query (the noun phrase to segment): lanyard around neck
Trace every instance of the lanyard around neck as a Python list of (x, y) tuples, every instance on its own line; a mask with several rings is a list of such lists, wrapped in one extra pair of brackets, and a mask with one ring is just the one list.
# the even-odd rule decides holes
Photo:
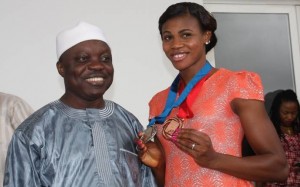
[(205, 64), (204, 65), (186, 86), (183, 91), (180, 95), (176, 101), (176, 97), (178, 90), (178, 86), (180, 79), (180, 75), (178, 74), (171, 86), (169, 91), (167, 101), (165, 107), (163, 111), (160, 115), (153, 118), (152, 118), (147, 126), (150, 127), (154, 125), (156, 123), (160, 123), (160, 124), (164, 122), (171, 111), (174, 108), (178, 107), (186, 98), (193, 88), (197, 83), (199, 81), (205, 76), (209, 73), (212, 68), (212, 67), (208, 61), (207, 60)]

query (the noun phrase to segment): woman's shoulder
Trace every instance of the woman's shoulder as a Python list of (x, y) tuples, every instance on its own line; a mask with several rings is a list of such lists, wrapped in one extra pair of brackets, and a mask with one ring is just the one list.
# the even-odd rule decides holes
[(153, 118), (155, 116), (159, 115), (163, 110), (165, 106), (168, 95), (170, 88), (169, 86), (168, 88), (167, 88), (156, 93), (151, 99), (148, 104), (149, 106), (149, 119)]
[(219, 68), (217, 72), (223, 76), (225, 76), (237, 78), (254, 77), (260, 77), (258, 73), (252, 71), (246, 70), (232, 70), (224, 68)]
[(164, 88), (166, 89), (161, 90), (154, 94), (154, 95), (150, 101), (150, 102), (154, 100), (157, 100), (166, 99), (168, 95), (170, 88), (169, 86), (168, 88)]
[(223, 68), (220, 68), (214, 75), (218, 81), (219, 82), (227, 83), (231, 84), (233, 83), (237, 84), (242, 85), (252, 84), (261, 85), (262, 83), (260, 76), (258, 73), (246, 70), (239, 70), (235, 71)]
[(260, 76), (256, 73), (251, 71), (245, 70), (241, 70), (235, 71), (223, 68), (220, 68), (213, 76), (215, 77), (211, 79), (210, 85), (215, 85), (214, 88), (220, 92), (226, 91), (232, 93), (232, 96), (235, 97), (249, 99), (254, 99), (263, 100), (263, 87), (262, 82)]

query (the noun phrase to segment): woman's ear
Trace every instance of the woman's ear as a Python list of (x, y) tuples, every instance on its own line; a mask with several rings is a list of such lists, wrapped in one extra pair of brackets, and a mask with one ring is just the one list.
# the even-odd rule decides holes
[(205, 43), (206, 45), (210, 43), (211, 35), (212, 37), (212, 32), (210, 31), (206, 31), (205, 34)]
[(56, 65), (58, 72), (63, 78), (64, 76), (64, 69), (62, 64), (59, 60)]

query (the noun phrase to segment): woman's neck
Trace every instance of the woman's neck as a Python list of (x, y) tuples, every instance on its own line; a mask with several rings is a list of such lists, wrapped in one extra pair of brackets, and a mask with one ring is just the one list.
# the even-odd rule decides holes
[(293, 135), (294, 134), (294, 130), (292, 126), (288, 126), (280, 125), (281, 130), (284, 134)]

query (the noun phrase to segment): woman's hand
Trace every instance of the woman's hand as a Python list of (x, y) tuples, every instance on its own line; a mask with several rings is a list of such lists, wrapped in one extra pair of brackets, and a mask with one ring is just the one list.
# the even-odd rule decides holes
[(211, 164), (215, 162), (212, 161), (217, 157), (218, 153), (213, 149), (213, 146), (210, 137), (206, 134), (200, 131), (193, 129), (187, 129), (183, 128), (178, 131), (177, 137), (173, 140), (176, 145), (178, 148), (192, 156), (197, 164), (203, 167), (212, 168)]
[(149, 141), (148, 143), (144, 144), (144, 142), (140, 139), (143, 135), (143, 133), (141, 132), (138, 134), (139, 138), (135, 140), (136, 144), (137, 144), (138, 154), (141, 161), (146, 165), (152, 168), (155, 168), (159, 166), (162, 162), (163, 161), (164, 163), (164, 159), (163, 152), (158, 144), (159, 143), (154, 143), (158, 141), (156, 138), (155, 142)]
[(165, 161), (164, 152), (161, 145), (159, 141), (155, 136), (155, 142), (150, 141), (145, 144), (141, 139), (143, 135), (142, 131), (138, 134), (138, 138), (135, 141), (137, 145), (138, 153), (140, 159), (143, 163), (149, 167), (151, 167), (156, 179), (158, 186), (164, 186), (165, 180)]

